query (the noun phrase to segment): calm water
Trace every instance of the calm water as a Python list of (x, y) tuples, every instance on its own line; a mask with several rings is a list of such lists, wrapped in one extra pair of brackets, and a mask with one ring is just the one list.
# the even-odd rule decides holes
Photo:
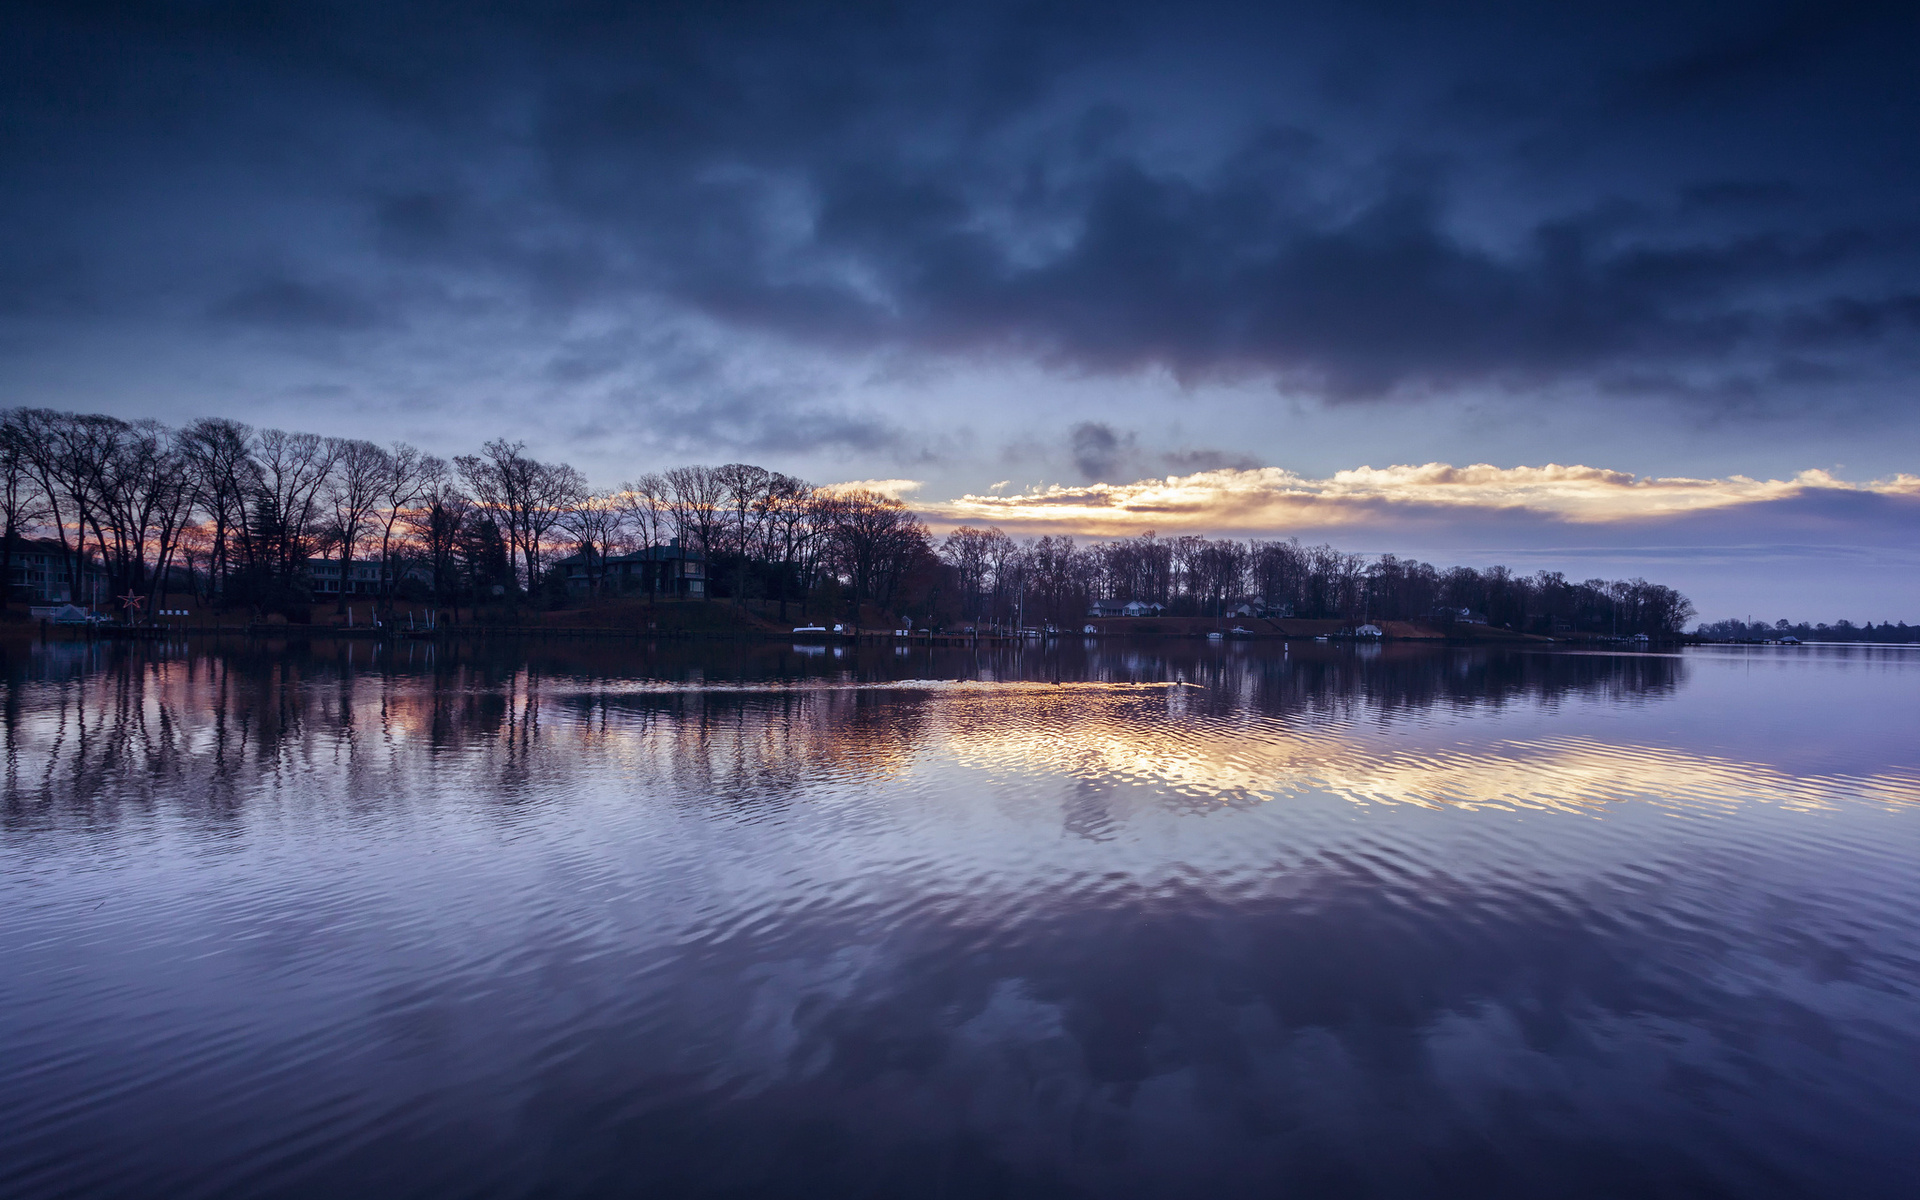
[(1865, 648), (1697, 651), (1678, 656), (1073, 644), (1051, 652), (814, 654), (794, 649), (352, 645), (7, 650), (0, 846), (0, 1195), (40, 1196), (1913, 1196), (1920, 1090), (1920, 653)]

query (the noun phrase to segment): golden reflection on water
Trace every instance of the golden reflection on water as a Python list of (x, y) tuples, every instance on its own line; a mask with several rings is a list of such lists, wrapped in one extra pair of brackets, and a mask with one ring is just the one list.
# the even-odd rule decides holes
[(1659, 746), (1612, 744), (1582, 735), (1458, 744), (1459, 725), (1449, 727), (1449, 745), (1399, 748), (1375, 731), (1344, 723), (1312, 724), (1244, 713), (1225, 720), (1183, 712), (1177, 695), (1159, 712), (1144, 710), (1131, 696), (1080, 695), (1069, 704), (1042, 698), (967, 699), (945, 710), (945, 740), (956, 760), (991, 772), (1046, 771), (1093, 782), (1154, 786), (1197, 800), (1229, 804), (1323, 791), (1360, 804), (1408, 804), (1426, 807), (1587, 810), (1627, 800), (1653, 801), (1679, 808), (1712, 809), (1763, 799), (1789, 809), (1827, 809), (1842, 800), (1920, 806), (1920, 778), (1902, 775), (1798, 776), (1768, 766)]
[(523, 668), (495, 674), (462, 669), (433, 676), (305, 672), (292, 663), (247, 673), (210, 656), (145, 662), (13, 694), (5, 718), (8, 797), (93, 796), (104, 780), (138, 792), (159, 778), (198, 778), (209, 796), (236, 797), (324, 773), (331, 789), (400, 794), (450, 771), (480, 790), (554, 789), (592, 772), (637, 785), (663, 784), (684, 795), (755, 795), (902, 780), (924, 766), (947, 763), (997, 780), (1054, 778), (1154, 790), (1181, 808), (1239, 806), (1320, 792), (1357, 804), (1589, 812), (1630, 800), (1704, 814), (1759, 800), (1790, 810), (1817, 810), (1850, 801), (1892, 806), (1920, 805), (1920, 776), (1895, 770), (1860, 775), (1797, 774), (1776, 766), (1679, 748), (1571, 735), (1512, 737), (1506, 723), (1430, 707), (1386, 714), (1348, 695), (1320, 708), (1260, 709), (1245, 680), (1208, 688), (1184, 681), (891, 680), (590, 681)]

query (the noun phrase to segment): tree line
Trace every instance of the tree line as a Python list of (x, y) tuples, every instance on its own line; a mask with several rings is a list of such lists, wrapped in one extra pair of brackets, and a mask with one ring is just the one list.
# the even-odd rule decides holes
[(941, 547), (964, 618), (997, 623), (1028, 621), (1072, 622), (1100, 598), (1158, 604), (1170, 615), (1218, 616), (1245, 602), (1265, 611), (1303, 618), (1362, 620), (1479, 621), (1516, 630), (1633, 634), (1677, 634), (1696, 611), (1676, 590), (1640, 579), (1568, 581), (1559, 571), (1520, 575), (1503, 566), (1442, 568), (1389, 554), (1373, 558), (1291, 540), (1246, 540), (1141, 536), (1080, 545), (1066, 535), (1017, 541), (1000, 530), (963, 527), (948, 534)]
[(1877, 625), (1870, 620), (1858, 625), (1844, 618), (1832, 623), (1795, 622), (1782, 618), (1772, 622), (1731, 619), (1699, 625), (1694, 633), (1709, 640), (1734, 642), (1771, 641), (1792, 637), (1802, 641), (1835, 642), (1861, 642), (1907, 644), (1920, 643), (1920, 625), (1909, 626), (1906, 622), (1882, 622)]
[(39, 408), (0, 410), (0, 577), (11, 600), (13, 569), (27, 537), (43, 536), (54, 543), (70, 582), (97, 573), (112, 597), (140, 596), (148, 612), (164, 592), (190, 590), (211, 605), (274, 612), (312, 604), (315, 560), (327, 562), (341, 585), (334, 602), (344, 608), (357, 563), (373, 563), (371, 599), (389, 606), (397, 599), (439, 603), (561, 601), (573, 591), (656, 595), (672, 581), (660, 559), (638, 572), (610, 570), (624, 556), (679, 541), (706, 574), (704, 595), (760, 595), (804, 605), (827, 585), (834, 601), (896, 608), (908, 577), (934, 563), (927, 527), (897, 500), (865, 490), (824, 488), (752, 464), (680, 467), (596, 491), (572, 465), (534, 460), (523, 443), (497, 439), (449, 461), (408, 446), (264, 428), (217, 417), (179, 426)]
[(1560, 573), (1436, 566), (1387, 554), (1372, 558), (1292, 541), (1137, 536), (1083, 544), (1066, 535), (1017, 539), (998, 529), (962, 526), (937, 543), (923, 520), (896, 499), (864, 490), (820, 486), (752, 463), (678, 467), (595, 490), (574, 466), (529, 457), (524, 444), (495, 438), (473, 453), (442, 459), (410, 446), (253, 427), (210, 417), (179, 427), (40, 408), (0, 410), (0, 579), (10, 580), (23, 537), (46, 535), (76, 581), (85, 569), (103, 574), (109, 595), (145, 597), (148, 612), (162, 592), (191, 590), (206, 604), (273, 613), (312, 604), (316, 561), (340, 580), (335, 606), (346, 605), (356, 563), (368, 564), (374, 602), (561, 604), (579, 597), (658, 596), (676, 584), (659, 549), (675, 543), (702, 564), (704, 598), (764, 601), (786, 621), (790, 608), (861, 620), (863, 611), (930, 624), (1076, 624), (1096, 600), (1143, 601), (1174, 615), (1223, 616), (1240, 603), (1304, 618), (1482, 621), (1519, 630), (1668, 634), (1682, 629), (1694, 607), (1675, 590), (1638, 579), (1568, 581)]

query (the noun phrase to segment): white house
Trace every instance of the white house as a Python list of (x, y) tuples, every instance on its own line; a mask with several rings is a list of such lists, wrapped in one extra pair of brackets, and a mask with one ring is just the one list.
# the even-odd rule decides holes
[(90, 555), (84, 556), (81, 567), (80, 586), (74, 588), (72, 578), (72, 556), (56, 539), (15, 537), (10, 558), (8, 583), (15, 595), (47, 605), (99, 597), (104, 594), (107, 578), (98, 561)]
[(1380, 638), (1384, 636), (1383, 630), (1374, 624), (1369, 623), (1358, 626), (1354, 631), (1354, 636), (1361, 638)]
[(1149, 603), (1136, 600), (1127, 603), (1122, 610), (1123, 615), (1130, 617), (1155, 616), (1160, 615), (1164, 610), (1163, 606), (1156, 603)]

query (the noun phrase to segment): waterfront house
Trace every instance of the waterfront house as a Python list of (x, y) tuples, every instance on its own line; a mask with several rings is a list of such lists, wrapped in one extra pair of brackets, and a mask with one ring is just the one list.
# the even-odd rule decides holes
[[(302, 571), (314, 596), (365, 595), (380, 595), (386, 591), (384, 585), (395, 569), (375, 559), (355, 559), (343, 579), (342, 562), (332, 558), (308, 558), (302, 565)], [(426, 587), (432, 587), (432, 570), (425, 564), (417, 561), (404, 561), (397, 569), (399, 581), (412, 580)]]
[(553, 566), (563, 571), (568, 591), (575, 594), (585, 594), (590, 591), (596, 574), (603, 579), (607, 591), (614, 594), (637, 594), (657, 590), (660, 595), (694, 598), (705, 597), (707, 585), (706, 558), (701, 552), (683, 547), (677, 536), (664, 546), (650, 546), (627, 554), (607, 556), (602, 564), (595, 564), (591, 551), (583, 550), (557, 561)]
[(1294, 613), (1291, 603), (1274, 603), (1264, 600), (1246, 600), (1227, 608), (1223, 615), (1241, 617), (1285, 619), (1293, 618)]
[(310, 590), (315, 596), (372, 595), (381, 593), (385, 575), (378, 561), (355, 560), (346, 568), (340, 560), (325, 558), (310, 558), (302, 565)]
[(22, 537), (13, 540), (8, 582), (13, 596), (44, 605), (53, 605), (79, 600), (96, 600), (105, 596), (107, 589), (106, 574), (96, 559), (89, 555), (84, 558), (81, 570), (80, 585), (76, 590), (72, 580), (73, 557), (56, 538)]

